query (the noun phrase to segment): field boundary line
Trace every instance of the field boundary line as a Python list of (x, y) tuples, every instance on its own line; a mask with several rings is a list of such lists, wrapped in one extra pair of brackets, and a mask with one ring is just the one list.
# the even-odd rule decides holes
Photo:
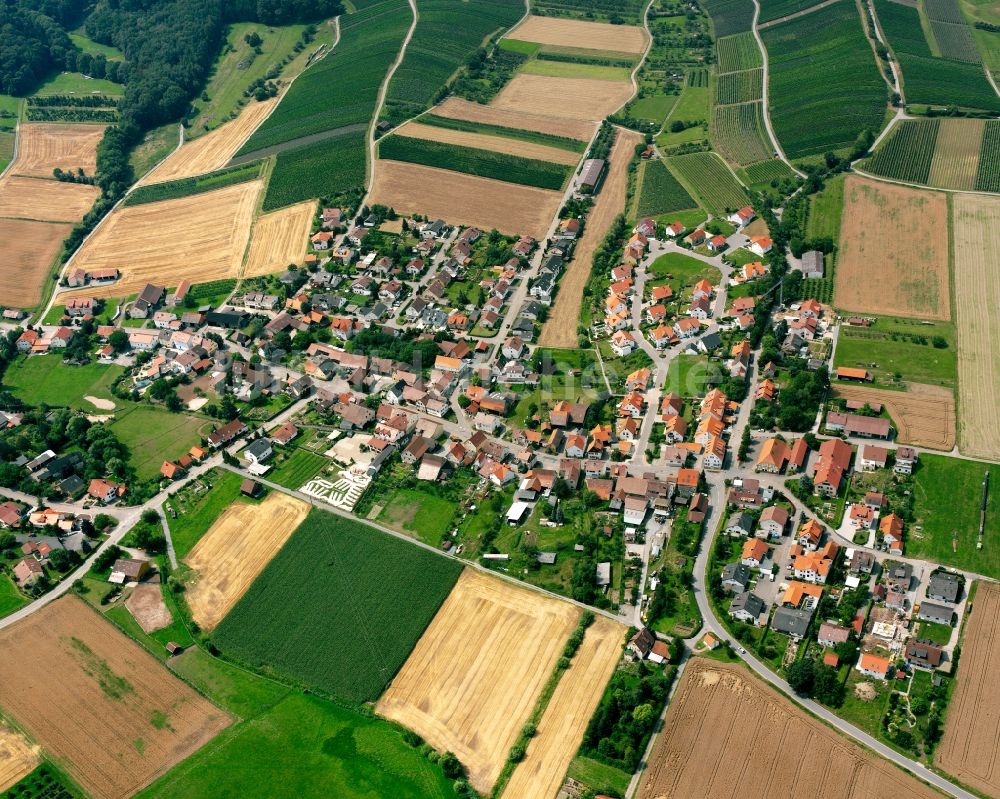
[[(805, 173), (796, 168), (787, 157), (773, 129), (770, 116), (769, 101), (769, 80), (770, 76), (769, 57), (766, 47), (760, 34), (758, 23), (760, 12), (760, 0), (752, 0), (754, 5), (754, 13), (751, 25), (751, 30), (762, 57), (762, 67), (763, 73), (761, 102), (762, 106), (762, 113), (765, 129), (771, 142), (773, 150), (782, 161), (799, 177), (805, 177)], [(839, 0), (831, 0), (836, 3)]]
[(11, 159), (6, 166), (0, 173), (0, 178), (7, 176), (11, 171), (17, 160), (19, 149), (20, 137), (22, 121), (21, 120), (22, 101), (19, 101), (18, 108), (18, 114), (14, 132), (14, 144)]
[(764, 29), (771, 27), (805, 16), (841, 1), (842, 0), (825, 0), (817, 4), (785, 16), (772, 20), (761, 23), (757, 28)]
[(952, 189), (905, 181), (898, 179), (877, 175), (866, 171), (856, 165), (851, 167), (854, 173), (870, 179), (882, 182), (895, 184), (912, 188), (930, 191), (942, 192), (950, 194), (963, 194), (978, 195), (990, 197), (996, 197), (1000, 196), (998, 193), (981, 190), (959, 189)]

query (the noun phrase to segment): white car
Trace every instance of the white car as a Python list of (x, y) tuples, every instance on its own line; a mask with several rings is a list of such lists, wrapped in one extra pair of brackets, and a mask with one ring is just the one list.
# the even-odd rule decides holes
[(740, 647), (738, 651), (742, 655), (746, 654), (746, 650), (744, 647)]

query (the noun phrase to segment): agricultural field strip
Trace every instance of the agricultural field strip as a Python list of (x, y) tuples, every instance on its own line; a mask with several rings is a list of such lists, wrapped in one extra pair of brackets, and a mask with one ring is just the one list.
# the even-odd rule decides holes
[(530, 15), (508, 33), (507, 38), (546, 45), (565, 46), (605, 51), (639, 54), (644, 52), (647, 42), (647, 34), (644, 28), (630, 25), (619, 25), (562, 18)]
[(581, 154), (564, 149), (507, 138), (497, 135), (487, 135), (453, 130), (446, 128), (422, 124), (415, 121), (410, 121), (397, 128), (395, 133), (402, 136), (479, 149), (531, 159), (546, 160), (554, 163), (573, 166), (580, 162)]
[(315, 211), (315, 201), (308, 201), (259, 216), (254, 223), (241, 276), (245, 278), (256, 277), (284, 269), (291, 263), (302, 264), (307, 248), (309, 234)]
[(29, 177), (20, 176), (8, 173), (0, 181), (0, 217), (12, 219), (22, 219), (47, 222), (78, 222), (88, 212), (100, 193), (100, 189), (95, 186)]
[(834, 388), (834, 395), (863, 402), (881, 403), (894, 422), (897, 432), (896, 440), (900, 443), (944, 451), (951, 451), (956, 443), (956, 420), (954, 392), (943, 387), (913, 384), (907, 392), (838, 383)]
[(587, 120), (596, 123), (623, 106), (633, 95), (635, 91), (631, 83), (614, 81), (579, 78), (551, 77), (527, 74), (522, 72), (515, 75), (492, 101), (491, 106), (504, 111), (561, 117), (568, 119)]
[(0, 270), (0, 285), (3, 291), (3, 301), (7, 306), (22, 308), (33, 308), (42, 300), (42, 288), (52, 266), (73, 226), (68, 223), (54, 223), (6, 219), (0, 218), (0, 240), (5, 244), (3, 266)]
[(596, 123), (575, 119), (571, 119), (540, 113), (533, 113), (503, 110), (491, 105), (484, 105), (453, 96), (433, 108), (433, 115), (508, 128), (528, 130), (587, 142), (593, 137), (596, 127)]
[(85, 174), (93, 176), (96, 165), (96, 149), (105, 131), (104, 125), (44, 123), (21, 123), (18, 129), (17, 160), (11, 166), (10, 173), (23, 176), (52, 178), (54, 168), (75, 172), (82, 168)]

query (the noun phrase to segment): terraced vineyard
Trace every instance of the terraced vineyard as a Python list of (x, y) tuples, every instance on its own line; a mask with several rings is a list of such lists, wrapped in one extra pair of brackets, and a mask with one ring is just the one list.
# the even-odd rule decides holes
[(268, 185), (262, 209), (268, 211), (313, 198), (327, 198), (331, 203), (338, 202), (352, 191), (363, 192), (366, 170), (366, 134), (362, 129), (350, 132), (278, 154)]
[(866, 163), (864, 168), (873, 174), (908, 182), (927, 183), (934, 154), (939, 127), (939, 119), (932, 120), (906, 120), (899, 122), (889, 137)]
[(737, 209), (746, 203), (747, 197), (742, 187), (722, 160), (715, 153), (704, 152), (672, 157), (669, 162), (683, 180), (700, 198), (703, 206), (715, 214), (721, 214), (730, 209)]
[(741, 172), (745, 182), (752, 187), (760, 187), (768, 184), (773, 180), (781, 180), (794, 174), (786, 163), (778, 159), (770, 159), (745, 167)]
[(724, 105), (749, 102), (760, 100), (762, 96), (763, 69), (752, 69), (732, 73), (722, 74), (718, 77), (716, 84), (716, 103)]
[(663, 160), (652, 160), (642, 165), (641, 186), (636, 211), (638, 217), (653, 216), (697, 207), (697, 203), (669, 170)]
[(722, 37), (716, 43), (719, 74), (759, 68), (763, 66), (761, 53), (751, 32)]
[(756, 102), (743, 104), (719, 106), (714, 110), (712, 136), (718, 150), (729, 160), (742, 166), (753, 164), (771, 158), (773, 154), (764, 125), (762, 103)]
[(848, 3), (836, 3), (807, 15), (763, 30), (761, 34), (769, 54), (771, 119), (776, 135), (790, 158), (800, 158), (852, 146), (861, 132), (867, 129), (876, 132), (881, 128), (887, 104), (886, 86), (876, 65), (871, 47), (864, 33), (856, 6)]
[[(882, 28), (903, 75), (903, 91), (907, 103), (954, 106), (1000, 112), (1000, 99), (989, 83), (978, 60), (955, 60), (963, 53), (953, 40), (965, 34), (944, 32), (945, 42), (937, 41), (943, 53), (953, 55), (949, 58), (934, 57), (922, 28), (917, 8), (887, 0), (874, 0), (875, 10)], [(941, 26), (968, 28), (946, 20), (955, 18), (945, 4), (928, 11), (937, 15), (940, 22), (932, 23), (936, 37)]]

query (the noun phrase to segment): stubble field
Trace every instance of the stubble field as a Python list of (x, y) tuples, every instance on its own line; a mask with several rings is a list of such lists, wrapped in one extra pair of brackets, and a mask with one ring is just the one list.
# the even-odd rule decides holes
[(581, 157), (579, 153), (564, 149), (505, 137), (454, 130), (410, 121), (396, 129), (395, 133), (402, 136), (474, 148), (566, 165), (576, 165)]
[(0, 219), (0, 239), (4, 244), (4, 255), (0, 272), (0, 284), (5, 304), (13, 307), (30, 308), (38, 304), (42, 296), (42, 284), (62, 246), (62, 242), (72, 229), (72, 225), (21, 220)]
[(13, 175), (8, 175), (0, 180), (0, 217), (43, 221), (76, 223), (87, 213), (101, 191), (95, 186)]
[(375, 708), (378, 713), (417, 732), (439, 751), (453, 751), (468, 770), (470, 782), (479, 792), (488, 793), (497, 779), (511, 747), (535, 705), (580, 614), (571, 604), (548, 598), (467, 568)]
[(259, 505), (234, 503), (219, 517), (186, 558), (185, 563), (195, 571), (198, 577), (190, 583), (185, 594), (193, 619), (205, 630), (212, 630), (244, 594), (252, 583), (308, 514), (309, 505), (275, 490)]
[(87, 175), (93, 175), (96, 167), (96, 148), (104, 133), (104, 125), (74, 124), (22, 123), (18, 133), (18, 158), (11, 172), (19, 175), (51, 178), (55, 168), (73, 172), (82, 167)]
[(139, 181), (139, 186), (191, 177), (215, 171), (224, 168), (278, 102), (277, 97), (261, 102), (250, 102), (238, 117), (203, 136), (185, 143)]
[(897, 430), (896, 440), (900, 443), (946, 451), (950, 451), (955, 445), (956, 431), (955, 399), (952, 391), (943, 387), (921, 384), (909, 383), (905, 392), (839, 383), (835, 385), (835, 395), (864, 402), (881, 403), (889, 413)]
[(1000, 716), (996, 708), (996, 698), (1000, 689), (1000, 674), (994, 666), (1000, 654), (1000, 584), (984, 581), (979, 584), (966, 631), (956, 686), (945, 721), (944, 733), (934, 759), (936, 764), (963, 783), (989, 796), (1000, 795), (1000, 760), (996, 755), (997, 741), (1000, 737)]
[(583, 642), (574, 657), (570, 668), (562, 677), (539, 723), (537, 733), (528, 745), (525, 758), (516, 768), (502, 795), (505, 799), (550, 799), (558, 793), (565, 774), (582, 741), (584, 732), (619, 661), (625, 627), (605, 617), (597, 617), (587, 630)]
[(490, 105), (484, 105), (453, 96), (434, 108), (433, 113), (438, 116), (510, 128), (527, 130), (586, 141), (592, 137), (595, 131), (595, 123), (583, 120), (562, 118), (542, 113), (532, 113), (509, 111)]
[(957, 309), (958, 369), (960, 410), (959, 447), (964, 454), (991, 459), (1000, 459), (1000, 323), (996, 311), (1000, 302), (1000, 275), (995, 262), (995, 254), (1000, 246), (1000, 197), (960, 194), (953, 197), (953, 242), (955, 257), (955, 300)]
[(306, 254), (315, 206), (315, 201), (308, 201), (260, 216), (253, 226), (243, 277), (254, 277), (285, 269), (290, 264), (301, 265)]
[(634, 94), (631, 82), (581, 78), (553, 77), (519, 73), (506, 85), (494, 99), (491, 105), (496, 108), (516, 113), (545, 114), (568, 119), (599, 121), (620, 108)]
[(209, 741), (231, 723), (231, 718), (171, 674), (162, 664), (78, 599), (69, 597), (56, 601), (0, 633), (0, 704), (89, 794), (99, 799), (125, 799)]
[(553, 17), (529, 16), (507, 34), (507, 38), (559, 47), (566, 47), (639, 54), (645, 49), (647, 39), (644, 29), (637, 26), (612, 24)]
[(544, 238), (562, 199), (563, 193), (403, 162), (379, 160), (376, 167), (370, 200), (372, 204), (384, 204), (403, 214), (419, 213), (431, 218), (439, 217), (453, 224), (472, 225), (488, 230), (494, 228), (508, 235), (528, 235), (538, 240)]
[(635, 145), (642, 140), (642, 136), (635, 132), (620, 130), (611, 152), (603, 185), (596, 197), (573, 257), (560, 281), (559, 291), (540, 335), (539, 344), (546, 347), (576, 348), (578, 343), (576, 332), (580, 317), (584, 288), (590, 275), (593, 254), (604, 238), (616, 216), (624, 210), (628, 179), (628, 165), (633, 155)]
[(0, 720), (0, 792), (4, 791), (30, 773), (40, 762), (39, 748), (31, 745), (21, 733)]
[[(695, 657), (688, 665), (667, 711), (665, 727), (657, 739), (637, 795), (639, 799), (766, 799), (777, 796), (812, 796), (878, 799), (890, 795), (903, 795), (917, 799), (936, 799), (941, 795), (888, 762), (860, 748), (805, 713), (738, 664), (724, 664)], [(761, 731), (765, 731), (768, 745), (761, 745)]]
[(173, 287), (186, 278), (195, 283), (237, 277), (243, 258), (262, 182), (256, 180), (189, 197), (118, 208), (109, 215), (76, 254), (71, 266), (90, 270), (115, 266), (122, 271), (122, 278), (115, 283), (100, 287), (89, 287), (74, 293), (97, 297), (120, 297), (139, 292), (149, 282)]
[(849, 176), (845, 185), (845, 197), (835, 282), (835, 303), (837, 307), (856, 312), (936, 320), (950, 320), (948, 229), (947, 199), (944, 193), (920, 190)]

